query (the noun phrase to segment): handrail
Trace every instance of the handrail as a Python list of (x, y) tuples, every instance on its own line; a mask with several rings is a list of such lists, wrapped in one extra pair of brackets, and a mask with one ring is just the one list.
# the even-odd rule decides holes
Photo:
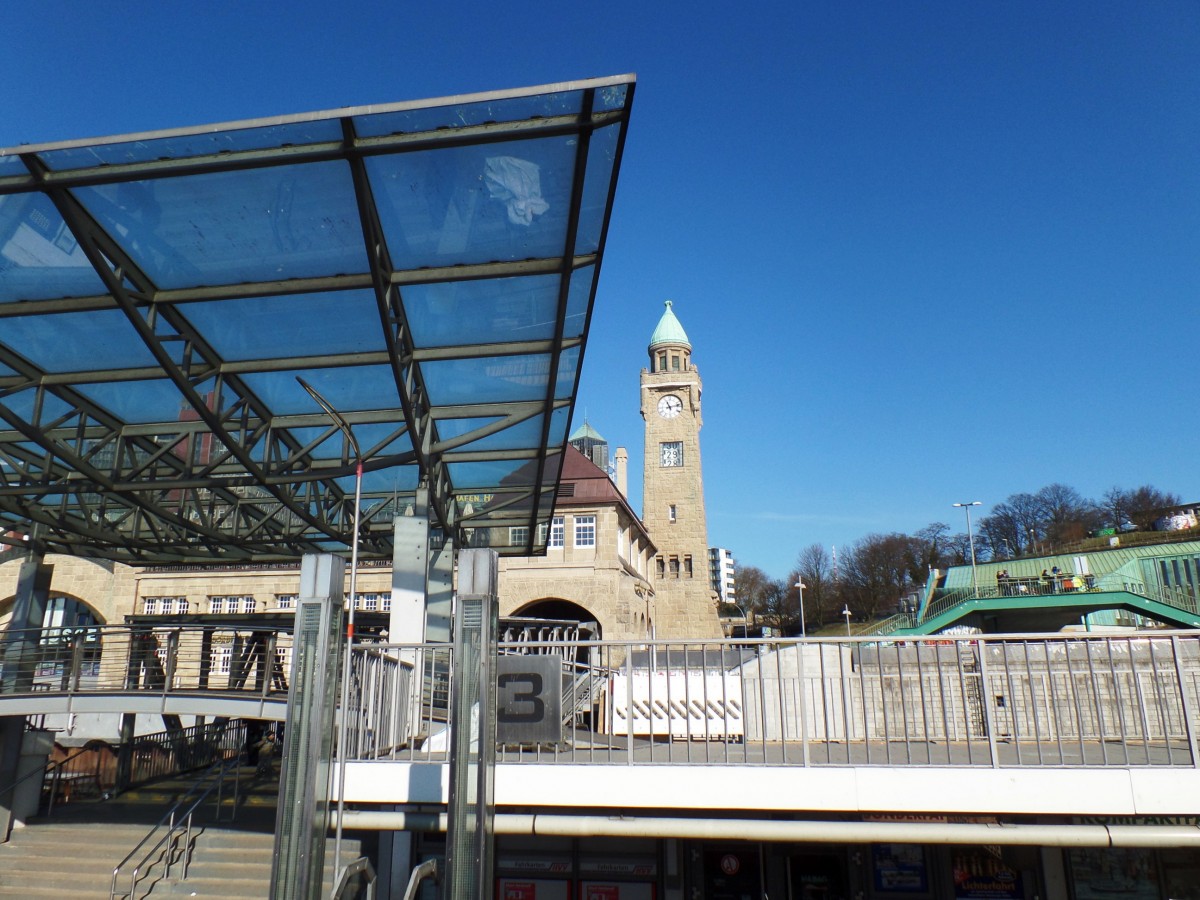
[[(245, 752), (240, 752), (236, 757), (214, 763), (203, 778), (194, 783), (188, 790), (164, 815), (113, 870), (110, 888), (110, 900), (118, 898), (117, 883), (121, 871), (165, 824), (168, 830), (141, 858), (132, 871), (129, 890), (118, 895), (133, 900), (137, 882), (144, 866), (164, 845), (173, 840), (182, 828), (186, 831), (184, 843), (183, 877), (186, 881), (191, 854), (191, 830), (193, 814), (214, 791), (218, 789), (218, 821), (224, 782), (230, 770), (238, 769), (243, 763)], [(166, 853), (166, 876), (171, 872), (173, 846), (169, 846)], [(184, 812), (179, 812), (197, 790), (207, 782), (207, 787), (194, 799)], [(240, 774), (235, 783), (234, 809), (232, 814), (236, 814), (237, 798), (240, 791)]]
[[(436, 859), (430, 859), (418, 865), (412, 872), (402, 900), (415, 900), (416, 894), (421, 882), (427, 878), (433, 878), (436, 884), (440, 876)], [(367, 900), (372, 900), (370, 895)]]
[(350, 900), (346, 892), (349, 888), (353, 877), (363, 873), (366, 875), (366, 900), (374, 900), (377, 875), (368, 857), (359, 857), (342, 868), (340, 876), (330, 895), (330, 900)]
[[(14, 791), (20, 785), (38, 775), (42, 776), (44, 785), (44, 778), (52, 770), (63, 765), (87, 752), (89, 748), (81, 747), (77, 751), (60, 760), (48, 761), (45, 765), (22, 776), (4, 788), (0, 789), (0, 797)], [(54, 801), (54, 792), (52, 791), (50, 804), (47, 814), (52, 810)]]

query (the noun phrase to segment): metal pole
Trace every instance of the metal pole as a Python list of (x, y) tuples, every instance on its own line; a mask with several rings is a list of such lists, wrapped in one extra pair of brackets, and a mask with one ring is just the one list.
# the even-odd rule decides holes
[(851, 629), (850, 622), (852, 614), (848, 607), (848, 604), (845, 604), (841, 614), (846, 618), (846, 629), (847, 637), (851, 637)]
[(971, 557), (973, 591), (976, 598), (980, 597), (977, 577), (976, 558), (970, 514), (970, 507), (982, 505), (982, 501), (971, 501), (969, 502), (951, 504), (955, 507), (964, 508), (966, 515), (969, 542)]
[(805, 614), (803, 600), (803, 591), (806, 586), (802, 583), (802, 578), (799, 577), (795, 585), (799, 592), (799, 604), (801, 631), (801, 638), (806, 637), (806, 629)]
[(338, 787), (333, 870), (335, 879), (341, 875), (341, 855), (344, 813), (344, 783), (346, 772), (349, 707), (349, 688), (352, 665), (351, 653), (353, 644), (356, 601), (356, 582), (358, 566), (358, 553), (361, 537), (360, 526), (363, 461), (360, 447), (346, 419), (313, 387), (297, 375), (296, 380), (317, 403), (344, 435), (354, 452), (356, 461), (355, 486), (351, 548), (351, 564), (348, 613), (340, 699), (341, 713), (338, 731), (337, 752)]

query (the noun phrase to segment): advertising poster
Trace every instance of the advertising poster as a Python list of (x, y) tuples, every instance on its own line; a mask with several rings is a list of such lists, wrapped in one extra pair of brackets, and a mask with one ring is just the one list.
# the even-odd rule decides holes
[(1014, 867), (991, 853), (980, 849), (960, 852), (954, 855), (953, 868), (956, 900), (1020, 900), (1024, 897), (1020, 874)]
[(928, 880), (924, 847), (919, 845), (903, 844), (874, 844), (872, 850), (874, 878), (874, 888), (877, 893), (929, 893)]
[(1160, 895), (1156, 870), (1151, 850), (1139, 848), (1081, 848), (1069, 850), (1069, 858), (1076, 900), (1158, 900)]
[(497, 900), (571, 900), (570, 882), (565, 880), (514, 878), (500, 878), (497, 882)]

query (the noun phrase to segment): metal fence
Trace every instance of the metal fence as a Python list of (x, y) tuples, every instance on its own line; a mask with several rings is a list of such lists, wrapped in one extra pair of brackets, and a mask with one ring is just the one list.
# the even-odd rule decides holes
[(285, 632), (192, 625), (153, 627), (140, 626), (91, 626), (6, 632), (0, 650), (0, 696), (44, 691), (76, 693), (137, 690), (166, 693), (177, 691), (217, 691), (267, 696), (287, 693), (293, 636)]
[[(504, 736), (498, 763), (559, 762), (610, 764), (1196, 766), (1200, 633), (1142, 632), (1124, 635), (941, 636), (882, 641), (878, 635), (831, 639), (766, 639), (693, 642), (525, 641), (500, 645), (513, 664), (504, 669), (509, 705), (500, 710)], [(104, 626), (91, 628), (6, 634), (0, 675), (0, 697), (44, 692), (183, 691), (265, 696), (285, 694), (290, 671), (291, 635), (247, 628)], [(354, 646), (347, 723), (347, 759), (446, 760), (453, 653), (448, 645), (362, 644)], [(554, 741), (539, 727), (536, 740), (523, 738), (521, 725), (544, 712)], [(544, 679), (546, 656), (555, 657), (561, 677)], [(521, 659), (531, 660), (529, 677), (522, 676)]]
[[(558, 742), (505, 740), (498, 750), (499, 763), (545, 762), (641, 764), (1072, 766), (1195, 766), (1200, 637), (1192, 632), (1125, 636), (936, 637), (884, 643), (875, 638), (686, 642), (547, 642), (502, 646), (502, 652), (558, 655), (562, 668), (562, 684), (551, 686), (565, 709)], [(446, 760), (448, 647), (356, 647), (353, 712), (359, 724), (351, 736), (350, 759)], [(417, 695), (415, 672), (421, 671), (420, 703), (400, 710), (393, 698)], [(527, 691), (519, 714), (527, 717), (541, 701)], [(417, 669), (401, 663), (405, 655), (425, 660)]]

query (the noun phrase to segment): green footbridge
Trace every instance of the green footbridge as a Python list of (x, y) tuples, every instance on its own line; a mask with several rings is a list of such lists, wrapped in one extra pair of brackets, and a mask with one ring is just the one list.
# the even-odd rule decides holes
[(942, 579), (932, 578), (916, 611), (898, 614), (873, 626), (868, 633), (894, 636), (939, 634), (944, 632), (1025, 633), (1114, 627), (1200, 629), (1200, 541), (1019, 560), (950, 568)]

